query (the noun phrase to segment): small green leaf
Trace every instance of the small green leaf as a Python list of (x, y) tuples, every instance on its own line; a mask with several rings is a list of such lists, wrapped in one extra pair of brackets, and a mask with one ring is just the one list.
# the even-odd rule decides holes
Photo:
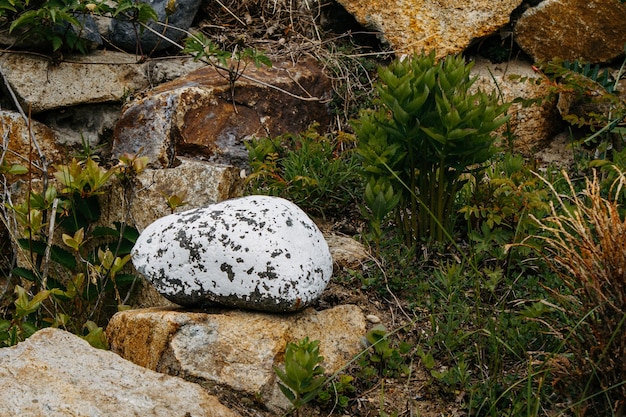
[(11, 326), (11, 322), (10, 320), (0, 319), (0, 332), (6, 332)]
[(91, 321), (86, 322), (84, 327), (88, 332), (87, 334), (81, 337), (88, 342), (92, 346), (99, 349), (108, 349), (108, 343), (103, 328), (98, 326)]
[(139, 278), (135, 275), (129, 274), (116, 274), (115, 277), (115, 281), (118, 286), (130, 285), (138, 279)]
[(289, 401), (293, 403), (294, 402), (296, 398), (294, 394), (289, 388), (284, 385), (280, 383), (278, 383), (280, 389), (283, 394)]
[[(65, 268), (74, 271), (76, 268), (76, 260), (73, 254), (58, 246), (52, 244), (50, 254), (51, 260), (58, 263)], [(43, 256), (45, 255), (46, 247), (46, 243), (41, 241), (23, 238), (19, 238), (18, 241), (18, 245), (25, 250), (32, 250), (36, 254)]]
[(93, 237), (119, 237), (119, 231), (110, 227), (98, 226), (93, 229), (93, 230), (91, 234)]
[(426, 354), (422, 349), (420, 346), (417, 350), (417, 353), (421, 360), (423, 365), (428, 369), (430, 370), (434, 368), (435, 364), (436, 364), (433, 356), (430, 352)]
[(35, 324), (28, 322), (21, 322), (21, 327), (24, 333), (24, 339), (28, 338), (40, 329)]
[(39, 277), (35, 272), (29, 269), (21, 267), (17, 267), (12, 270), (13, 274), (21, 278), (25, 279), (29, 281), (34, 282), (38, 281)]
[(54, 36), (53, 35), (52, 40), (53, 51), (56, 51), (60, 49), (63, 44), (63, 38), (59, 36)]
[(31, 10), (23, 13), (16, 19), (12, 22), (9, 28), (9, 33), (13, 33), (11, 32), (16, 28), (26, 25), (32, 21), (37, 17), (37, 11), (35, 10)]
[(22, 165), (16, 164), (14, 164), (9, 167), (6, 171), (6, 173), (14, 175), (22, 175), (28, 173), (28, 168)]

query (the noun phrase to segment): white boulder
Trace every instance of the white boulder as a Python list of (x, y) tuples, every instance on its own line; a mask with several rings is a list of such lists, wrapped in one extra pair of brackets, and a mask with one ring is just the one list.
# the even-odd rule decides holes
[(301, 310), (319, 298), (331, 277), (333, 265), (329, 248), (322, 234), (313, 221), (296, 205), (282, 198), (265, 196), (247, 196), (163, 217), (150, 225), (142, 232), (133, 250), (132, 257), (136, 269), (146, 277), (164, 297), (175, 303), (187, 306), (214, 304), (271, 312), (285, 312)]

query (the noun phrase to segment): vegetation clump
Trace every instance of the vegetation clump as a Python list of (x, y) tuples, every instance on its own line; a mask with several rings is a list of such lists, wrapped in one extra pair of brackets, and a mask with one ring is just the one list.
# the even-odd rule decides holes
[[(354, 123), (359, 170), (363, 187), (362, 214), (371, 229), (360, 237), (377, 248), (376, 257), (360, 271), (344, 271), (343, 282), (396, 301), (400, 313), (412, 318), (407, 324), (389, 333), (382, 328), (372, 329), (366, 337), (370, 345), (359, 357), (350, 383), (357, 391), (372, 389), (371, 380), (383, 397), (386, 379), (392, 378), (409, 387), (417, 365), (431, 377), (420, 395), (453, 403), (472, 416), (619, 415), (623, 408), (624, 369), (616, 358), (622, 357), (623, 332), (626, 313), (621, 303), (626, 295), (620, 278), (624, 221), (623, 200), (623, 151), (602, 144), (615, 143), (616, 126), (613, 119), (603, 119), (613, 136), (600, 136), (592, 131), (584, 146), (597, 146), (603, 159), (579, 160), (575, 179), (551, 167), (544, 167), (542, 176), (534, 163), (511, 151), (504, 152), (493, 147), (495, 130), (506, 121), (507, 104), (499, 104), (494, 96), (468, 91), (472, 83), (467, 65), (457, 56), (437, 62), (428, 54), (405, 59), (380, 69), (374, 108), (365, 108)], [(583, 68), (578, 75), (595, 77), (608, 86), (606, 76)], [(281, 189), (289, 199), (289, 189), (266, 182), (269, 193)], [(582, 88), (596, 85), (569, 77), (562, 82), (576, 82)], [(616, 117), (624, 112), (619, 101), (612, 100)], [(490, 117), (483, 119), (472, 111), (478, 108)], [(381, 398), (380, 415), (389, 415)], [(346, 396), (348, 411), (355, 399)], [(274, 173), (282, 174), (282, 168), (276, 164)], [(577, 70), (571, 64), (562, 71)], [(282, 158), (290, 158), (291, 149)], [(255, 171), (262, 165), (252, 164)]]
[(503, 114), (508, 106), (499, 104), (495, 95), (490, 96), (480, 91), (472, 91), (471, 87), (475, 80), (470, 76), (471, 64), (466, 64), (463, 58), (450, 56), (439, 62), (435, 62), (435, 52), (395, 61), (379, 70), (377, 109), (364, 111), (354, 126), (358, 140), (358, 152), (362, 160), (366, 184), (365, 203), (371, 214), (371, 221), (377, 234), (388, 213), (393, 211), (396, 224), (408, 245), (426, 238), (441, 241), (452, 232), (455, 198), (469, 175), (479, 173), (485, 164), (495, 153), (493, 132), (507, 120)]
[[(42, 327), (59, 327), (83, 336), (95, 346), (105, 348), (107, 344), (100, 324), (105, 323), (104, 317), (110, 314), (109, 302), (116, 302), (118, 310), (128, 308), (124, 305), (129, 296), (122, 297), (122, 290), (131, 288), (138, 278), (125, 267), (130, 259), (130, 252), (139, 233), (133, 226), (124, 222), (115, 222), (115, 228), (98, 224), (102, 213), (99, 197), (118, 175), (123, 182), (132, 182), (132, 177), (146, 166), (146, 159), (126, 155), (120, 164), (107, 170), (103, 168), (90, 155), (83, 160), (74, 159), (68, 164), (55, 166), (56, 185), (49, 184), (40, 192), (31, 189), (24, 202), (15, 204), (5, 203), (6, 212), (11, 216), (3, 219), (4, 227), (11, 233), (21, 259), (20, 265), (12, 267), (6, 279), (10, 282), (18, 277), (22, 282), (14, 286), (15, 296), (14, 307), (7, 311), (9, 317), (0, 320), (0, 345), (11, 346), (28, 337)], [(10, 217), (18, 221), (15, 228), (9, 221)]]

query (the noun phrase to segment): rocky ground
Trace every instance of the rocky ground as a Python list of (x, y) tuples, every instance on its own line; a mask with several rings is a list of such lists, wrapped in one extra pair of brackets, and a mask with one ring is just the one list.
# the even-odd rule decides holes
[[(433, 379), (426, 368), (420, 363), (418, 355), (413, 354), (408, 371), (392, 377), (370, 378), (364, 377), (359, 374), (362, 367), (356, 363), (347, 366), (343, 373), (354, 376), (354, 392), (348, 394), (348, 405), (342, 409), (331, 404), (321, 404), (314, 402), (303, 407), (299, 412), (299, 416), (320, 416), (341, 415), (358, 417), (363, 416), (459, 416), (465, 415), (460, 403), (463, 398), (464, 393), (440, 395), (433, 387)], [(423, 311), (413, 306), (409, 308), (411, 300), (393, 292), (384, 281), (366, 285), (359, 278), (359, 274), (366, 268), (383, 268), (373, 256), (357, 265), (335, 271), (333, 279), (315, 307), (321, 310), (340, 305), (351, 304), (359, 306), (368, 318), (368, 329), (382, 323), (390, 331), (401, 329), (397, 336), (416, 348), (425, 335), (430, 332), (430, 323), (428, 311)], [(226, 8), (219, 2), (206, 2), (204, 13), (213, 20), (202, 20), (199, 24), (199, 28), (220, 40), (220, 45), (229, 51), (233, 45), (245, 42), (258, 35), (259, 39), (252, 45), (268, 47), (268, 54), (279, 52), (281, 57), (287, 57), (287, 61), (304, 56), (312, 56), (329, 66), (336, 63), (339, 72), (348, 68), (343, 66), (345, 57), (332, 61), (326, 60), (325, 49), (316, 47), (318, 39), (311, 37), (305, 39), (297, 33), (316, 33), (319, 28), (313, 23), (295, 20), (296, 26), (308, 24), (305, 28), (293, 26), (294, 20), (293, 15), (280, 15), (281, 22), (273, 32), (269, 33), (272, 22), (255, 18), (258, 26), (248, 24), (239, 27), (237, 22), (242, 23), (239, 17), (250, 11), (244, 4), (253, 2), (226, 2)], [(555, 140), (551, 140), (562, 127), (553, 123), (557, 115), (554, 103), (548, 103), (543, 108), (527, 109), (512, 107), (511, 111), (514, 133), (519, 139), (517, 143), (526, 146), (521, 151), (533, 149), (539, 143), (541, 149), (537, 159), (546, 163), (558, 163), (566, 160), (565, 165), (570, 164), (571, 152), (568, 148), (568, 137), (561, 135)], [(522, 85), (523, 91), (507, 91), (506, 76), (515, 73), (525, 77), (532, 77), (534, 73), (528, 62), (522, 61), (492, 65), (483, 59), (475, 68), (481, 79), (478, 83), (489, 89), (493, 81), (498, 81), (496, 87), (506, 100), (521, 96), (526, 99), (535, 97), (543, 92), (530, 91), (530, 83)], [(225, 405), (243, 416), (269, 417), (277, 414), (265, 409), (259, 400), (252, 398), (243, 398), (239, 395), (222, 389), (206, 386), (207, 390), (218, 397)], [(131, 100), (126, 91), (143, 89), (145, 82), (140, 76), (140, 84), (126, 86), (119, 82), (109, 82), (101, 77), (102, 85), (117, 86), (119, 90), (100, 100)], [(332, 230), (346, 232), (351, 235), (359, 233), (359, 227), (345, 225), (352, 223), (351, 219), (341, 219), (341, 227), (324, 225), (320, 226), (327, 232)], [(34, 77), (38, 79), (54, 80), (54, 74), (61, 71), (51, 71), (47, 61), (43, 59), (41, 67), (41, 74)], [(359, 57), (362, 51), (364, 57), (371, 52), (370, 45), (365, 45), (362, 50), (351, 44), (352, 49), (347, 49), (346, 44), (339, 45), (335, 48), (344, 48), (354, 55), (350, 58)], [(624, 45), (620, 36), (618, 41), (599, 62), (611, 60), (616, 49), (620, 55)], [(459, 44), (457, 35), (452, 38), (455, 53), (465, 48), (477, 34), (468, 32), (471, 36), (465, 41)], [(358, 101), (357, 90), (364, 87), (372, 87), (367, 82), (352, 90), (348, 89), (346, 100)], [(17, 61), (18, 57), (5, 59), (3, 71), (10, 76), (10, 62)], [(220, 25), (216, 25), (217, 11), (210, 8), (216, 7), (223, 15)], [(133, 74), (141, 71), (129, 71), (128, 75), (122, 78), (129, 82), (135, 78)], [(546, 5), (559, 8), (562, 2), (552, 1), (545, 1)], [(582, 44), (580, 35), (571, 35), (576, 45)], [(572, 5), (577, 5), (581, 8), (586, 7), (586, 2), (576, 0)], [(494, 37), (498, 40), (505, 35), (504, 31), (497, 33), (493, 30)], [(23, 88), (28, 92), (37, 92), (30, 83)], [(509, 18), (510, 10), (500, 11), (501, 17)], [(87, 77), (74, 77), (72, 85), (80, 84), (80, 80)], [(38, 83), (43, 91), (50, 89), (47, 83)], [(5, 237), (0, 229), (0, 252)], [(502, 1), (513, 7), (520, 2)], [(462, 14), (461, 20), (467, 24), (467, 14)], [(612, 8), (617, 8), (613, 3), (601, 2)], [(29, 72), (36, 68), (28, 61)], [(538, 17), (529, 13), (527, 20)], [(531, 24), (530, 38), (535, 39)], [(53, 105), (57, 105), (59, 100), (53, 97)], [(129, 66), (138, 67), (133, 59)], [(24, 101), (31, 102), (30, 96), (26, 95)], [(445, 29), (444, 34), (449, 35), (453, 31)], [(114, 106), (113, 112), (116, 116), (119, 109)], [(547, 87), (543, 84), (537, 85), (537, 89)], [(338, 115), (336, 119), (338, 125), (342, 125)], [(575, 12), (581, 17), (589, 14)], [(15, 152), (26, 154), (27, 149)], [(273, 107), (281, 109), (287, 106), (282, 105)], [(271, 1), (264, 1), (265, 6), (270, 5)], [(566, 19), (566, 23), (575, 21), (575, 19)], [(626, 13), (622, 5), (619, 12)], [(77, 103), (69, 103), (66, 107), (73, 106)], [(22, 73), (16, 65), (16, 73)], [(222, 108), (230, 111), (230, 105)], [(239, 169), (233, 175), (238, 178)], [(548, 13), (550, 17), (559, 13)], [(368, 40), (374, 37), (370, 32)], [(203, 178), (208, 176), (200, 171)], [(191, 179), (189, 173), (184, 178)], [(556, 32), (574, 32), (552, 30)], [(163, 182), (172, 182), (169, 178)], [(4, 268), (0, 262), (0, 271)], [(485, 69), (481, 75), (480, 68)], [(325, 40), (319, 44), (327, 44)], [(523, 63), (518, 67), (514, 67), (519, 63)], [(621, 21), (614, 17), (615, 22)], [(351, 82), (357, 82), (352, 77)], [(212, 29), (217, 33), (210, 33)], [(186, 156), (185, 151), (180, 154)], [(231, 28), (230, 32), (225, 28)], [(472, 28), (476, 25), (471, 23)]]

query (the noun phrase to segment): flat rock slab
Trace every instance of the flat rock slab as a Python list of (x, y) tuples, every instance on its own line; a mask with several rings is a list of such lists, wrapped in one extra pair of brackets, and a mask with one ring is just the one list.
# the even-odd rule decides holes
[(366, 331), (366, 321), (363, 313), (359, 307), (352, 305), (340, 305), (327, 310), (317, 311), (311, 308), (298, 313), (281, 315), (235, 310), (215, 310), (211, 312), (191, 312), (180, 309), (151, 308), (118, 312), (110, 321), (106, 331), (112, 350), (128, 360), (150, 369), (178, 376), (198, 382), (210, 389), (214, 386), (234, 392), (235, 396), (258, 400), (276, 412), (284, 411), (289, 408), (289, 403), (279, 389), (273, 367), (282, 365), (286, 344), (308, 336), (310, 340), (320, 340), (320, 354), (325, 358), (323, 365), (328, 375), (337, 371), (362, 350), (361, 340)]
[(363, 25), (381, 32), (382, 37), (386, 40), (397, 54), (406, 54), (435, 51), (439, 57), (462, 52), (475, 39), (492, 34), (509, 22), (511, 12), (521, 4), (522, 0), (375, 0), (339, 0), (337, 1)]
[(48, 59), (36, 55), (15, 53), (3, 54), (0, 68), (24, 109), (30, 109), (34, 113), (82, 104), (90, 104), (117, 101), (121, 101), (128, 93), (148, 86), (149, 82), (145, 72), (145, 64), (138, 63), (136, 57), (128, 54), (100, 51), (95, 51), (87, 55), (73, 57), (56, 65)]
[(161, 294), (174, 303), (187, 306), (210, 304), (273, 312), (297, 311), (316, 301), (321, 295), (332, 275), (333, 263), (329, 248), (321, 232), (310, 218), (296, 205), (282, 198), (266, 196), (247, 196), (163, 217), (150, 225), (142, 232), (132, 252), (133, 263), (137, 270), (149, 280)]
[(49, 328), (39, 331), (15, 347), (0, 349), (0, 416), (53, 417), (104, 417), (108, 416), (177, 417), (237, 417), (238, 415), (224, 406), (214, 397), (197, 385), (172, 376), (165, 375), (139, 366), (121, 358), (113, 352), (96, 349), (80, 338), (62, 330)]

